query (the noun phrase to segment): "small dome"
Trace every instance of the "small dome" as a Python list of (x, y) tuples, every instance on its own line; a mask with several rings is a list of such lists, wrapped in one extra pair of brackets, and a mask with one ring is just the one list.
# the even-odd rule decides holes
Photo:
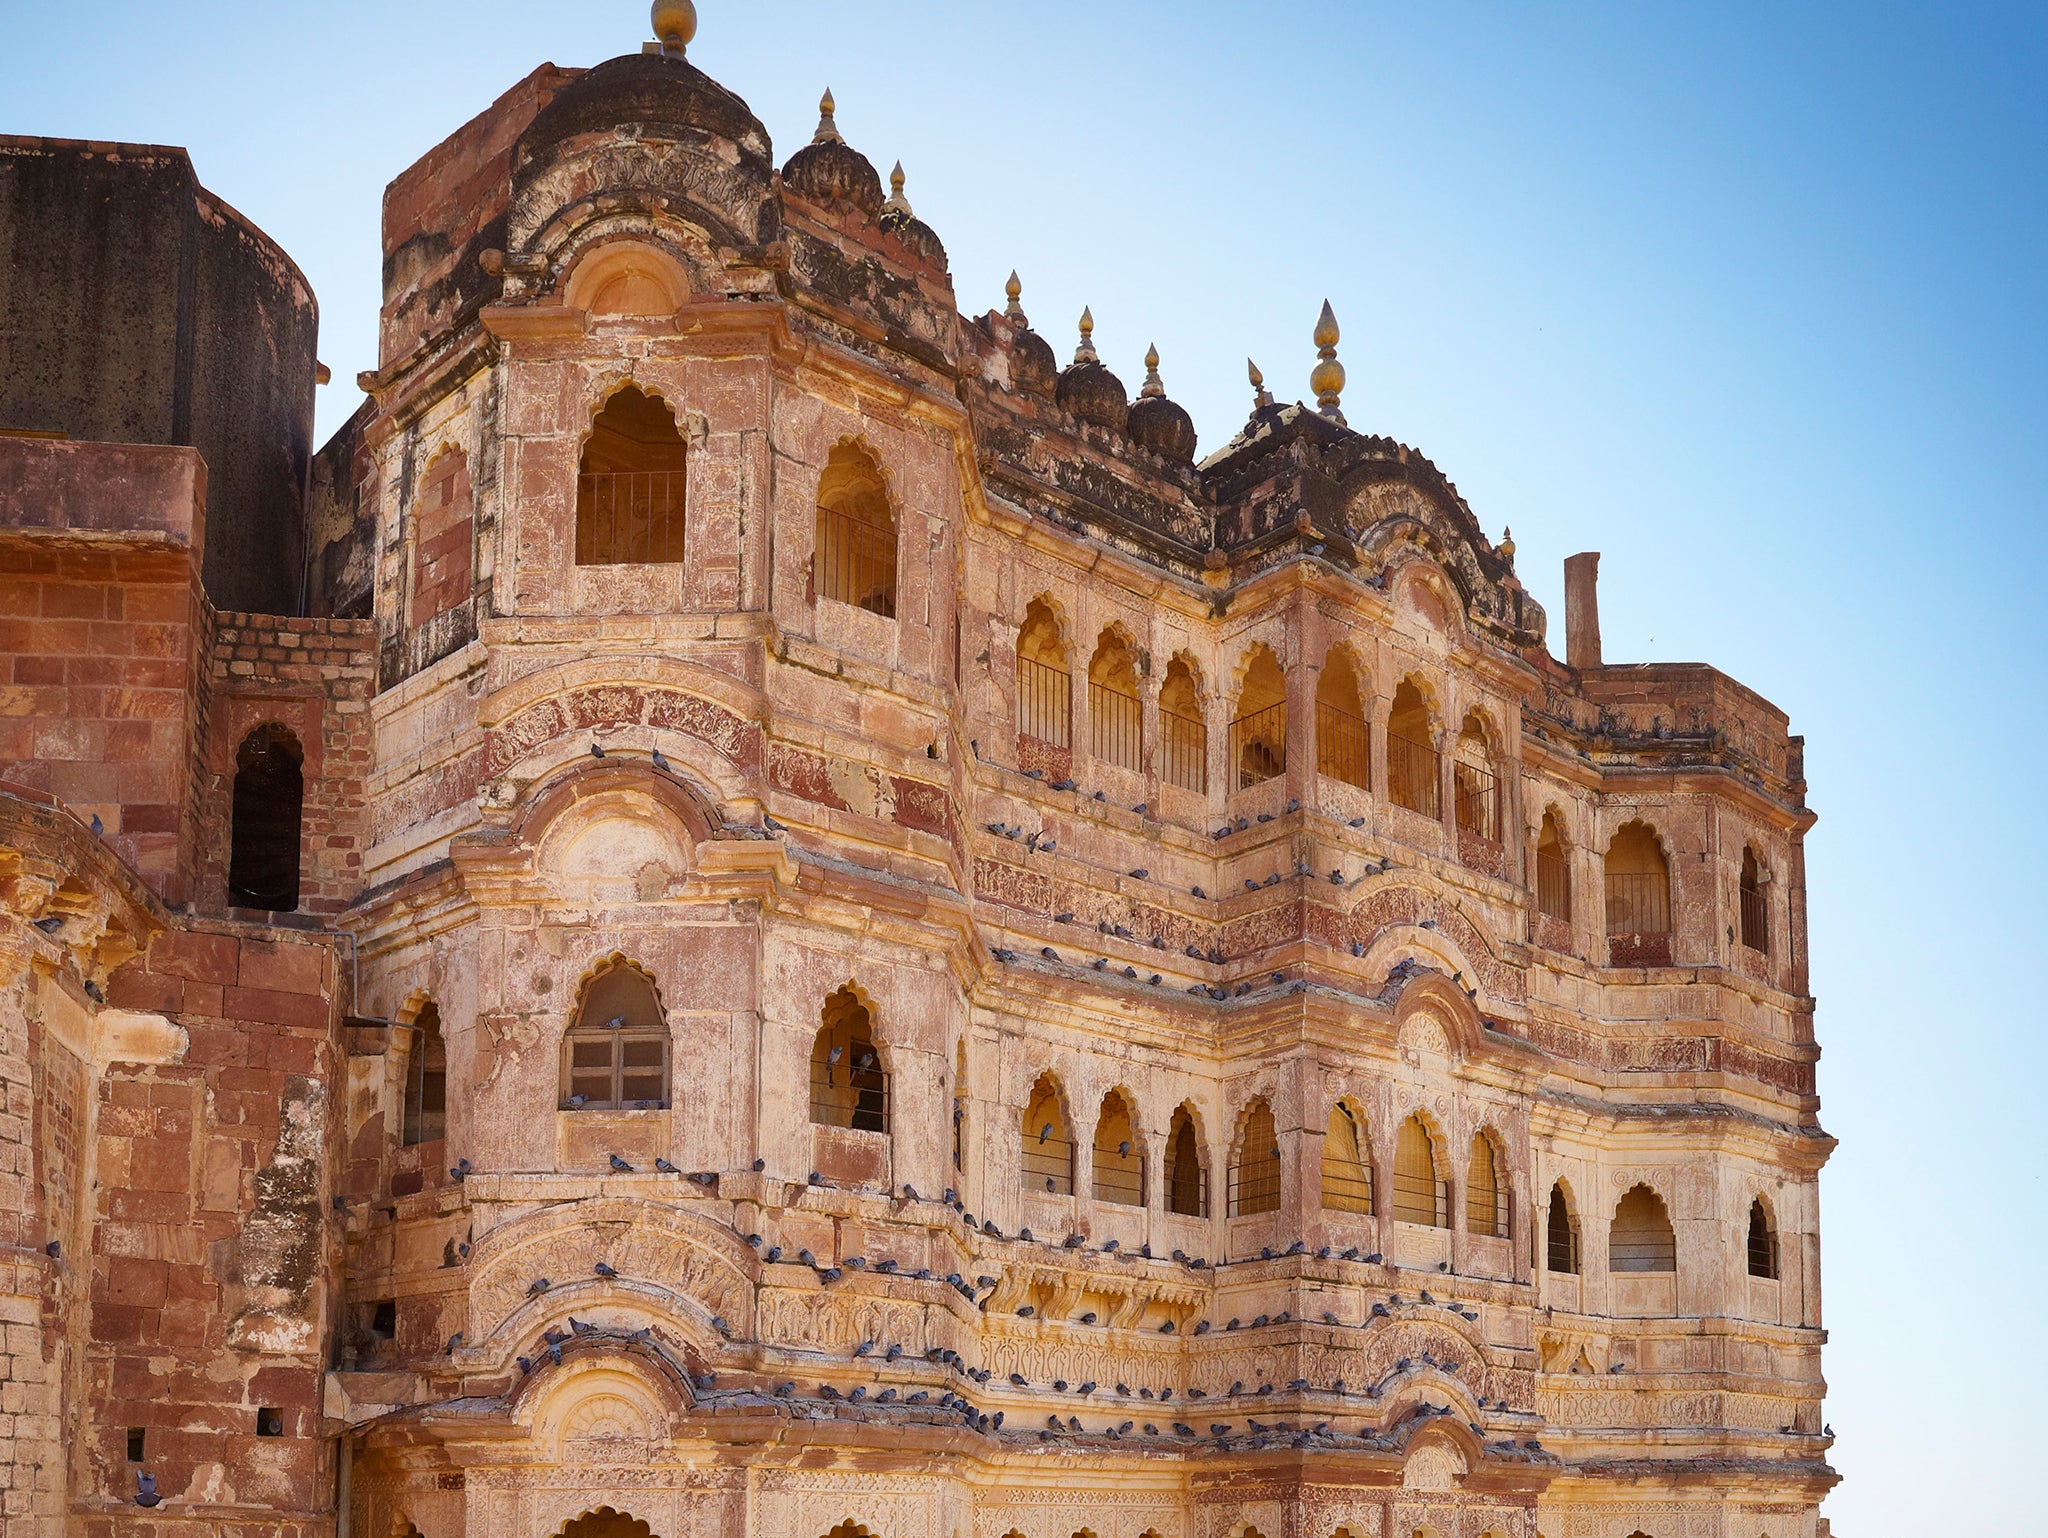
[(635, 53), (605, 61), (584, 72), (558, 92), (521, 134), (517, 159), (524, 166), (566, 139), (634, 124), (657, 130), (673, 127), (691, 128), (723, 138), (739, 147), (745, 160), (769, 154), (768, 133), (740, 98), (680, 58)]
[(1144, 395), (1128, 409), (1128, 435), (1142, 446), (1163, 457), (1179, 462), (1192, 462), (1197, 440), (1196, 430), (1189, 414), (1175, 402), (1161, 395)]
[(1056, 391), (1057, 403), (1079, 418), (1121, 433), (1127, 430), (1129, 410), (1127, 389), (1115, 374), (1097, 360), (1072, 364), (1059, 375)]
[(816, 201), (841, 201), (852, 205), (870, 219), (878, 215), (884, 201), (879, 174), (865, 157), (840, 140), (808, 144), (793, 155), (781, 174), (786, 186)]
[(1054, 393), (1059, 372), (1055, 352), (1045, 339), (1026, 327), (1020, 326), (1013, 329), (1010, 347), (1010, 377), (1015, 388), (1043, 397), (1051, 397)]

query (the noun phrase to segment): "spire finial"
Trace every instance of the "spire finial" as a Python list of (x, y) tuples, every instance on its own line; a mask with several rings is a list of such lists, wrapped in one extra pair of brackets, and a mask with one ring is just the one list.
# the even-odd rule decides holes
[(1014, 268), (1005, 283), (1005, 292), (1008, 300), (1004, 314), (1007, 318), (1021, 327), (1028, 329), (1028, 321), (1020, 305), (1021, 282)]
[(663, 57), (684, 58), (688, 44), (694, 37), (697, 26), (697, 14), (693, 0), (654, 0), (651, 9), (651, 24)]
[(1091, 310), (1085, 305), (1079, 323), (1080, 342), (1073, 360), (1075, 364), (1099, 362), (1099, 357), (1092, 343), (1092, 334), (1094, 323)]
[(1516, 547), (1512, 537), (1511, 527), (1504, 526), (1503, 536), (1496, 548), (1498, 552), (1506, 561), (1512, 570), (1514, 562)]
[(1323, 417), (1340, 425), (1347, 425), (1340, 407), (1340, 394), (1345, 382), (1345, 371), (1336, 356), (1336, 345), (1339, 339), (1339, 328), (1331, 306), (1326, 298), (1312, 337), (1318, 348), (1319, 361), (1312, 372), (1310, 384), (1317, 397), (1318, 411)]
[(1158, 371), (1159, 355), (1155, 345), (1149, 345), (1145, 358), (1147, 372), (1140, 391), (1141, 397), (1162, 397), (1166, 394)]
[(1254, 412), (1273, 406), (1273, 397), (1265, 388), (1263, 375), (1256, 363), (1249, 359), (1247, 361), (1249, 381), (1254, 388)]
[(891, 193), (884, 203), (882, 212), (884, 217), (895, 215), (904, 221), (914, 217), (910, 204), (904, 194), (905, 175), (900, 159), (893, 166), (890, 176)]
[(844, 139), (837, 128), (834, 116), (836, 103), (828, 86), (820, 100), (820, 120), (812, 141), (813, 145), (832, 144), (844, 144)]

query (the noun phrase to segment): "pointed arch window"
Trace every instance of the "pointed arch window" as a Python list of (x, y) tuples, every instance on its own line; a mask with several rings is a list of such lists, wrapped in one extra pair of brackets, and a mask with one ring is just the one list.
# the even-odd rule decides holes
[(898, 528), (879, 467), (870, 455), (855, 445), (841, 443), (831, 451), (818, 491), (814, 576), (817, 595), (892, 619), (896, 617)]
[(422, 1006), (413, 1020), (403, 1117), (402, 1143), (409, 1146), (442, 1139), (445, 1135), (446, 1105), (446, 1049), (437, 1006), (430, 1000)]
[(1017, 646), (1017, 705), (1019, 734), (1055, 748), (1071, 747), (1072, 682), (1059, 623), (1044, 600), (1033, 600), (1027, 609)]
[(889, 1132), (889, 1080), (879, 1050), (874, 1041), (869, 1010), (851, 988), (840, 988), (825, 1001), (811, 1059), (811, 1119), (814, 1124), (883, 1133)]
[(1193, 671), (1186, 659), (1177, 656), (1168, 664), (1160, 695), (1160, 776), (1167, 783), (1197, 793), (1207, 792), (1207, 738), (1204, 711)]
[(1230, 1170), (1228, 1197), (1230, 1216), (1245, 1216), (1278, 1211), (1281, 1199), (1281, 1160), (1274, 1119), (1268, 1103), (1263, 1098), (1253, 1100), (1244, 1114), (1236, 1156)]
[(580, 565), (681, 563), (684, 559), (686, 452), (673, 412), (661, 397), (627, 385), (612, 395), (597, 414), (582, 451), (577, 490), (575, 562)]
[(1024, 1190), (1059, 1196), (1072, 1196), (1075, 1146), (1066, 1121), (1056, 1081), (1048, 1074), (1041, 1077), (1034, 1086), (1022, 1119), (1022, 1183)]
[(1761, 1198), (1754, 1198), (1749, 1211), (1747, 1242), (1747, 1270), (1751, 1277), (1774, 1280), (1780, 1278), (1780, 1256), (1778, 1234), (1767, 1207)]
[(1362, 1124), (1350, 1107), (1341, 1102), (1333, 1106), (1328, 1122), (1321, 1167), (1322, 1205), (1325, 1209), (1367, 1215), (1374, 1211), (1371, 1169), (1367, 1153), (1368, 1142)]
[(1398, 1221), (1424, 1226), (1449, 1228), (1449, 1182), (1438, 1177), (1435, 1144), (1430, 1132), (1419, 1116), (1412, 1115), (1401, 1123), (1397, 1133), (1393, 1187), (1394, 1217)]
[(1143, 1157), (1129, 1104), (1121, 1094), (1113, 1090), (1104, 1098), (1097, 1123), (1093, 1153), (1093, 1189), (1095, 1201), (1135, 1207), (1144, 1206)]
[(1753, 848), (1744, 847), (1739, 888), (1742, 945), (1763, 955), (1768, 955), (1770, 950), (1769, 915), (1766, 895), (1769, 873), (1760, 863)]
[(1458, 740), (1453, 770), (1456, 826), (1462, 832), (1492, 843), (1499, 843), (1499, 782), (1483, 720), (1475, 711), (1467, 715)]
[(1640, 821), (1629, 823), (1617, 832), (1605, 858), (1607, 921), (1611, 960), (1614, 965), (1669, 965), (1671, 957), (1671, 905), (1669, 865), (1654, 831)]
[(1184, 1104), (1176, 1110), (1169, 1128), (1166, 1169), (1167, 1211), (1178, 1215), (1202, 1217), (1207, 1215), (1206, 1168), (1192, 1114)]
[(1387, 726), (1388, 794), (1392, 803), (1433, 819), (1440, 817), (1440, 779), (1439, 754), (1434, 745), (1434, 726), (1427, 703), (1414, 682), (1403, 680), (1395, 691)]
[(1509, 1231), (1509, 1191), (1502, 1166), (1492, 1139), (1483, 1132), (1474, 1137), (1468, 1169), (1467, 1190), (1467, 1231), (1475, 1235), (1490, 1237), (1506, 1237)]
[(303, 748), (291, 730), (274, 723), (260, 726), (248, 733), (238, 750), (233, 788), (230, 836), (229, 901), (232, 905), (274, 911), (293, 911), (299, 906), (303, 797)]
[(1318, 774), (1370, 790), (1370, 728), (1362, 710), (1356, 672), (1347, 652), (1340, 648), (1330, 651), (1318, 680), (1316, 722)]
[(584, 986), (575, 1021), (564, 1035), (559, 1109), (574, 1111), (658, 1109), (668, 1104), (670, 1034), (651, 978), (630, 962), (614, 958), (593, 975)]
[(1244, 789), (1286, 773), (1287, 714), (1286, 679), (1275, 656), (1265, 645), (1257, 645), (1245, 673), (1235, 718), (1231, 724), (1230, 750), (1236, 789)]
[(1573, 1216), (1562, 1183), (1553, 1185), (1549, 1203), (1546, 1245), (1546, 1268), (1551, 1272), (1561, 1274), (1579, 1274), (1581, 1267), (1580, 1231), (1577, 1219)]
[(1560, 827), (1554, 811), (1546, 811), (1541, 823), (1536, 854), (1537, 885), (1537, 903), (1539, 913), (1566, 923), (1570, 922), (1571, 906), (1569, 867)]
[(1114, 631), (1104, 631), (1090, 665), (1088, 691), (1092, 755), (1099, 760), (1136, 772), (1141, 768), (1141, 713), (1136, 669), (1128, 647)]
[(1610, 1270), (1621, 1273), (1675, 1271), (1675, 1235), (1663, 1198), (1647, 1185), (1633, 1186), (1617, 1204), (1610, 1235)]

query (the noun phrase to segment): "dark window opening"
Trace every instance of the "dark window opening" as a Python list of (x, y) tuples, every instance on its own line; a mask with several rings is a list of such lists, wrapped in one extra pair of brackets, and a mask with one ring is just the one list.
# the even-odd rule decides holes
[(885, 1133), (889, 1130), (888, 1077), (872, 1037), (872, 1023), (867, 1008), (850, 988), (842, 988), (826, 999), (811, 1061), (811, 1120), (816, 1124)]
[(301, 827), (303, 799), (303, 750), (291, 731), (272, 723), (255, 729), (245, 738), (239, 750), (233, 788), (229, 874), (229, 900), (232, 905), (274, 911), (294, 911), (299, 905)]
[(668, 1103), (669, 1035), (652, 981), (629, 962), (615, 961), (602, 968), (586, 985), (576, 1022), (565, 1036), (559, 1109), (572, 1111), (664, 1108)]
[(372, 1335), (381, 1339), (392, 1339), (396, 1332), (396, 1309), (395, 1300), (383, 1300), (372, 1303), (369, 1328)]
[(680, 563), (684, 559), (686, 451), (673, 414), (664, 400), (629, 385), (614, 394), (596, 417), (582, 454), (577, 492), (575, 564), (580, 565)]
[(1780, 1275), (1778, 1237), (1762, 1200), (1755, 1199), (1750, 1209), (1747, 1248), (1748, 1274), (1753, 1277), (1776, 1280)]
[(142, 1463), (145, 1459), (145, 1440), (146, 1430), (142, 1427), (128, 1427), (126, 1433), (126, 1460), (132, 1463)]
[(1578, 1228), (1570, 1212), (1562, 1186), (1556, 1186), (1551, 1193), (1547, 1237), (1547, 1269), (1553, 1273), (1576, 1274), (1580, 1271), (1580, 1242)]
[(404, 1114), (403, 1143), (409, 1146), (440, 1139), (445, 1136), (446, 1052), (436, 1005), (430, 1002), (423, 1006), (415, 1020), (408, 1069)]
[(280, 1407), (260, 1407), (257, 1413), (256, 1434), (260, 1437), (282, 1437), (284, 1433), (282, 1413)]

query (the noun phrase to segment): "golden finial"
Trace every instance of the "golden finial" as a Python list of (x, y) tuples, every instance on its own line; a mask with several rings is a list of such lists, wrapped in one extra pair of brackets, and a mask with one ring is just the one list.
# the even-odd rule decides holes
[(1511, 527), (1504, 527), (1503, 537), (1496, 548), (1512, 569), (1516, 548), (1512, 535)]
[(1092, 343), (1092, 334), (1094, 323), (1091, 310), (1085, 305), (1079, 323), (1080, 342), (1073, 360), (1075, 364), (1099, 362), (1099, 357)]
[(1336, 358), (1336, 345), (1339, 339), (1339, 328), (1331, 306), (1326, 298), (1313, 334), (1313, 340), (1318, 348), (1319, 361), (1312, 372), (1310, 384), (1317, 397), (1319, 414), (1341, 426), (1346, 424), (1338, 402), (1345, 381), (1345, 371)]
[(1158, 371), (1159, 357), (1155, 344), (1149, 346), (1145, 358), (1147, 372), (1140, 391), (1141, 397), (1162, 397), (1166, 394)]
[(651, 9), (651, 24), (663, 56), (681, 58), (685, 56), (688, 43), (693, 40), (697, 26), (697, 13), (693, 0), (654, 0)]
[(893, 167), (890, 176), (891, 193), (883, 206), (883, 215), (896, 215), (905, 220), (914, 217), (910, 204), (904, 194), (905, 174), (899, 159)]
[(832, 144), (844, 144), (844, 140), (837, 128), (834, 116), (835, 104), (831, 91), (827, 87), (820, 100), (820, 120), (812, 141), (813, 145)]
[(1004, 316), (1018, 325), (1028, 328), (1028, 321), (1020, 305), (1021, 282), (1014, 268), (1005, 283), (1005, 292), (1008, 300)]
[(1273, 406), (1273, 397), (1265, 388), (1262, 372), (1253, 360), (1247, 359), (1249, 381), (1254, 389), (1254, 411), (1261, 410)]

